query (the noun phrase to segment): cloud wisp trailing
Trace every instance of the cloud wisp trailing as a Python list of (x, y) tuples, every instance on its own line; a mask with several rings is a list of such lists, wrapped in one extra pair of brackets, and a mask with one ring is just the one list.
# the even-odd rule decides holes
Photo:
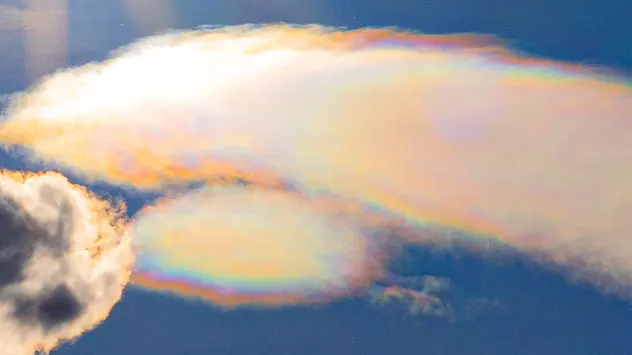
[(88, 193), (84, 188), (69, 183), (67, 179), (56, 173), (31, 174), (2, 171), (0, 175), (0, 316), (2, 353), (9, 355), (33, 354), (37, 350), (49, 351), (64, 340), (70, 340), (93, 328), (104, 319), (121, 296), (123, 288), (127, 284), (134, 261), (130, 237), (124, 232), (122, 211)]
[[(271, 188), (289, 185), (310, 195), (325, 193), (336, 203), (320, 205), (337, 210), (340, 201), (371, 207), (419, 227), (442, 226), (463, 231), (474, 240), (499, 240), (551, 264), (565, 266), (569, 275), (592, 282), (603, 289), (627, 295), (632, 282), (632, 224), (628, 214), (632, 203), (632, 88), (624, 79), (582, 67), (517, 56), (485, 36), (429, 36), (390, 29), (367, 29), (351, 31), (313, 26), (276, 25), (211, 28), (167, 34), (142, 40), (114, 53), (108, 60), (57, 73), (29, 91), (14, 97), (0, 129), (0, 140), (7, 145), (26, 147), (35, 159), (42, 159), (94, 179), (145, 189), (159, 189), (194, 181), (214, 182), (236, 178)], [(183, 200), (175, 200), (175, 206), (156, 209), (163, 225), (189, 223), (174, 217)], [(402, 241), (413, 243), (440, 243), (442, 234), (408, 233)], [(247, 209), (254, 194), (241, 194), (243, 205), (233, 201), (224, 208)], [(270, 230), (290, 236), (276, 217), (270, 219)], [(202, 204), (199, 213), (237, 213)], [(354, 223), (376, 223), (376, 219), (357, 214)], [(307, 260), (322, 249), (303, 249)], [(267, 211), (250, 211), (260, 217), (277, 210)], [(204, 235), (209, 223), (192, 234)], [(152, 219), (150, 209), (138, 222)], [(302, 220), (309, 225), (326, 220)]]

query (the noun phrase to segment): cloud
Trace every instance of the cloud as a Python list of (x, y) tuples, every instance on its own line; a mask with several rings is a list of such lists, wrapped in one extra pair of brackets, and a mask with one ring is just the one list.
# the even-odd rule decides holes
[[(206, 28), (151, 37), (115, 52), (109, 60), (59, 72), (12, 100), (0, 131), (0, 141), (30, 149), (32, 155), (91, 178), (142, 189), (159, 190), (186, 183), (242, 179), (260, 187), (291, 186), (309, 196), (327, 193), (334, 209), (341, 205), (360, 206), (376, 213), (361, 222), (375, 225), (396, 217), (415, 232), (397, 236), (401, 242), (435, 244), (455, 236), (468, 241), (497, 241), (516, 248), (579, 279), (589, 281), (605, 290), (628, 296), (632, 280), (632, 225), (628, 214), (632, 205), (632, 134), (629, 119), (632, 108), (632, 91), (628, 82), (612, 73), (517, 55), (495, 44), (493, 38), (482, 36), (430, 36), (391, 29), (366, 29), (351, 31), (314, 26), (273, 25)], [(250, 198), (242, 195), (245, 207)]]
[(137, 283), (161, 290), (175, 290), (183, 294), (202, 298), (228, 308), (240, 305), (263, 305), (274, 306), (292, 304), (317, 303), (363, 291), (381, 272), (385, 258), (383, 246), (379, 244), (380, 237), (349, 219), (345, 219), (329, 210), (320, 208), (302, 195), (279, 190), (242, 186), (216, 186), (203, 188), (174, 198), (166, 198), (136, 215), (130, 232), (139, 255), (134, 279)]
[(425, 316), (449, 319), (454, 320), (456, 316), (455, 311), (450, 301), (446, 298), (434, 293), (430, 290), (413, 288), (395, 284), (385, 285), (376, 284), (369, 289), (367, 296), (371, 304), (380, 307), (384, 310), (398, 314), (405, 312), (408, 315), (414, 317)]
[(0, 322), (2, 329), (0, 340), (4, 354), (11, 355), (31, 354), (37, 350), (50, 350), (62, 341), (72, 339), (91, 329), (106, 318), (114, 304), (119, 300), (123, 289), (128, 280), (133, 258), (130, 238), (122, 232), (123, 223), (121, 212), (105, 202), (97, 199), (84, 189), (69, 182), (58, 173), (29, 174), (3, 171), (0, 176)]

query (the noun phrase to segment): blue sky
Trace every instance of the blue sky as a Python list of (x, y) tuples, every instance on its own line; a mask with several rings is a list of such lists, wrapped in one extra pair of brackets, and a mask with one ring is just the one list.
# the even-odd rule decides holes
[[(79, 340), (56, 351), (57, 355), (90, 354), (96, 355), (115, 354), (192, 354), (276, 354), (361, 354), (371, 355), (394, 354), (524, 354), (587, 355), (632, 354), (632, 309), (630, 303), (601, 295), (588, 286), (570, 285), (562, 276), (542, 270), (525, 260), (505, 257), (485, 261), (462, 252), (440, 254), (418, 248), (408, 251), (396, 267), (403, 275), (432, 274), (450, 278), (466, 298), (484, 297), (501, 301), (506, 306), (470, 321), (448, 322), (440, 319), (410, 318), (402, 314), (376, 311), (363, 299), (349, 300), (326, 306), (271, 310), (220, 311), (202, 303), (130, 288), (104, 324)], [(480, 0), (405, 0), (397, 1), (321, 0), (228, 1), (182, 0), (174, 3), (178, 29), (207, 24), (232, 24), (279, 21), (336, 25), (351, 27), (374, 26), (398, 26), (433, 33), (474, 32), (498, 34), (516, 48), (540, 56), (632, 70), (632, 3), (621, 0), (500, 1)], [(101, 59), (110, 51), (143, 35), (128, 18), (120, 1), (74, 0), (70, 7), (69, 62), (74, 65)], [(0, 33), (0, 94), (23, 89), (25, 85), (21, 39), (14, 34)], [(127, 196), (132, 212), (143, 203), (141, 198), (112, 188), (98, 187), (99, 191)], [(5, 168), (22, 167), (21, 162), (4, 155), (0, 161)], [(1, 4), (19, 5), (19, 1), (0, 0)]]

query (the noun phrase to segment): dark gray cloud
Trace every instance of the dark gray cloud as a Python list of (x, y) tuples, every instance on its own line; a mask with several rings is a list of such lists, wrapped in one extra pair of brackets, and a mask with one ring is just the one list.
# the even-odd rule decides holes
[(32, 354), (36, 350), (50, 350), (61, 341), (73, 338), (92, 328), (105, 318), (113, 306), (117, 302), (128, 279), (133, 257), (129, 240), (123, 229), (121, 214), (107, 203), (96, 199), (83, 188), (70, 184), (63, 176), (53, 173), (30, 175), (18, 173), (1, 172), (0, 179), (0, 323), (3, 327), (0, 337), (3, 354), (14, 355)]

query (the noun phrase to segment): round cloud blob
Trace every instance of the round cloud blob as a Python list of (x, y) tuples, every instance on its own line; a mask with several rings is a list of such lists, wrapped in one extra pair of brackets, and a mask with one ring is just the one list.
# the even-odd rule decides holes
[(251, 304), (279, 305), (321, 302), (347, 295), (364, 288), (380, 274), (383, 248), (378, 244), (379, 237), (371, 236), (348, 220), (341, 219), (330, 211), (318, 208), (301, 195), (286, 191), (239, 186), (235, 187), (208, 187), (174, 198), (167, 198), (141, 211), (135, 218), (131, 234), (138, 252), (135, 281), (159, 289), (176, 290), (182, 293), (204, 298), (224, 307)]

